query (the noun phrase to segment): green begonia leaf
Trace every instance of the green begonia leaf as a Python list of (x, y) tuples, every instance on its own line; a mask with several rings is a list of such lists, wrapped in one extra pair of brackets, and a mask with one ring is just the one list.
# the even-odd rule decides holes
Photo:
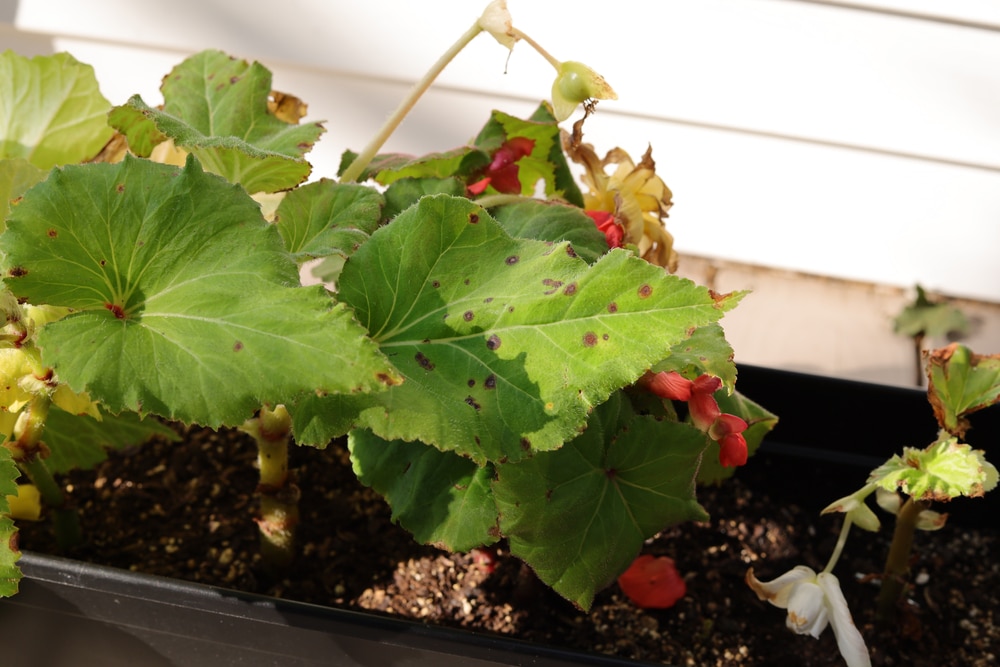
[(407, 178), (394, 181), (385, 191), (386, 206), (383, 215), (383, 220), (390, 220), (407, 208), (413, 205), (421, 198), (427, 195), (440, 194), (446, 194), (456, 196), (463, 196), (466, 192), (466, 187), (463, 182), (456, 178), (433, 179), (429, 178), (413, 179)]
[(299, 261), (337, 254), (346, 257), (354, 252), (378, 226), (384, 201), (381, 195), (370, 187), (351, 184), (341, 184), (325, 179), (289, 191), (278, 206), (274, 221), (289, 252)]
[(19, 472), (12, 459), (10, 451), (0, 444), (0, 597), (9, 597), (18, 593), (18, 583), (21, 578), (21, 573), (16, 563), (20, 556), (16, 543), (16, 535), (17, 529), (8, 515), (9, 504), (5, 496), (17, 494), (17, 480), (19, 476)]
[(51, 453), (45, 462), (50, 471), (56, 474), (76, 469), (91, 469), (107, 458), (107, 451), (141, 444), (156, 436), (176, 441), (180, 439), (176, 432), (165, 425), (153, 419), (142, 419), (134, 413), (123, 413), (119, 415), (103, 414), (100, 422), (89, 415), (74, 415), (58, 409), (51, 409), (45, 422), (44, 440)]
[(964, 345), (955, 344), (933, 352), (928, 359), (928, 397), (940, 426), (953, 435), (963, 437), (969, 425), (966, 415), (1000, 402), (1000, 355), (979, 355), (973, 353)]
[(54, 166), (80, 162), (97, 154), (113, 134), (106, 117), (111, 104), (101, 95), (92, 66), (82, 64), (66, 53), (26, 58), (8, 50), (0, 54), (0, 140), (0, 158), (23, 158), (40, 169), (47, 170)]
[(31, 187), (44, 179), (47, 172), (32, 165), (24, 159), (16, 158), (12, 159), (0, 160), (0, 233), (5, 227), (5, 220), (10, 211), (12, 201), (19, 197)]
[(465, 177), (489, 164), (489, 155), (475, 147), (465, 146), (450, 151), (417, 157), (396, 154), (377, 156), (367, 170), (375, 175), (375, 180), (384, 185), (388, 185), (402, 179), (442, 179), (452, 177)]
[(576, 253), (588, 263), (592, 263), (608, 251), (608, 244), (604, 235), (581, 209), (556, 202), (547, 202), (531, 199), (518, 203), (496, 207), (490, 211), (499, 224), (512, 236), (519, 238), (533, 239), (545, 241), (568, 241)]
[(407, 381), (378, 395), (319, 398), (295, 413), (299, 439), (322, 442), (352, 426), (367, 427), (385, 439), (419, 440), (469, 457), (478, 463), (518, 460), (531, 452), (556, 449), (585, 427), (588, 412), (664, 357), (695, 328), (718, 320), (742, 295), (717, 295), (622, 251), (615, 249), (589, 268), (567, 245), (512, 238), (481, 208), (467, 200), (440, 195), (425, 198), (379, 230), (346, 262), (338, 286), (338, 298), (354, 308), (358, 318)]
[(419, 542), (455, 551), (464, 551), (497, 541), (497, 513), (490, 487), (493, 476), (493, 466), (478, 467), (470, 460), (451, 452), (443, 452), (419, 442), (386, 441), (366, 430), (352, 431), (349, 442), (353, 466), (359, 480), (384, 496), (392, 508), (392, 518), (412, 533)]
[(961, 496), (978, 497), (997, 486), (998, 470), (984, 458), (982, 450), (974, 450), (970, 445), (958, 442), (956, 437), (942, 439), (925, 449), (906, 447), (902, 455), (895, 455), (887, 462), (873, 471), (868, 480), (889, 491), (900, 491), (920, 500), (945, 501)]
[(654, 417), (634, 415), (627, 401), (618, 400), (619, 394), (595, 410), (584, 433), (558, 451), (541, 453), (520, 463), (498, 466), (494, 494), (500, 513), (500, 530), (508, 539), (511, 553), (527, 562), (543, 582), (583, 609), (589, 608), (595, 593), (609, 584), (634, 560), (644, 541), (670, 525), (689, 520), (706, 520), (707, 515), (695, 499), (695, 477), (706, 443), (704, 434), (687, 424), (658, 421)]
[(132, 97), (127, 104), (114, 109), (109, 117), (111, 125), (128, 137), (130, 147), (137, 155), (148, 156), (154, 145), (166, 137), (172, 139), (177, 146), (195, 154), (208, 171), (221, 175), (231, 182), (241, 184), (249, 192), (271, 192), (294, 187), (308, 177), (311, 167), (302, 157), (312, 146), (324, 129), (318, 123), (288, 124), (268, 112), (267, 104), (271, 89), (271, 72), (261, 65), (237, 59), (219, 51), (207, 50), (188, 58), (165, 77), (161, 88), (164, 98), (163, 110), (150, 107), (138, 96)]
[(907, 305), (904, 309), (894, 320), (894, 329), (896, 333), (912, 337), (921, 336), (939, 337), (954, 333), (966, 333), (970, 324), (962, 311), (946, 303), (935, 302), (930, 300), (921, 286), (916, 285), (917, 295), (913, 303)]
[(45, 182), (30, 190), (12, 214), (0, 242), (4, 249), (3, 274), (11, 292), (32, 303), (71, 307), (75, 312), (42, 328), (37, 340), (43, 358), (74, 391), (87, 391), (114, 413), (129, 410), (213, 426), (241, 424), (262, 404), (292, 402), (297, 395), (309, 392), (369, 391), (397, 381), (394, 371), (344, 306), (333, 304), (322, 286), (298, 287), (298, 267), (284, 248), (277, 229), (262, 219), (258, 205), (241, 189), (203, 171), (192, 157), (183, 169), (128, 157), (122, 163), (73, 166), (54, 171)]
[(696, 329), (691, 336), (674, 347), (669, 357), (653, 367), (653, 372), (675, 371), (690, 379), (694, 379), (703, 374), (707, 374), (720, 378), (727, 389), (734, 388), (737, 373), (733, 357), (733, 349), (725, 338), (723, 327), (716, 322)]

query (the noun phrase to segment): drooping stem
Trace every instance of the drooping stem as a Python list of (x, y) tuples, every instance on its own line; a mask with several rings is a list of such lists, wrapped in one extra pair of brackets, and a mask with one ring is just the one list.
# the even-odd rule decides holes
[(921, 512), (929, 507), (929, 502), (909, 498), (902, 504), (897, 515), (893, 537), (887, 558), (876, 609), (876, 622), (884, 628), (895, 620), (897, 604), (905, 589), (909, 572), (909, 561), (918, 518)]
[(260, 531), (260, 551), (264, 567), (272, 572), (279, 572), (289, 566), (294, 557), (295, 532), (299, 517), (298, 503), (300, 495), (298, 487), (291, 481), (288, 469), (288, 452), (291, 436), (291, 417), (283, 405), (278, 405), (272, 410), (263, 406), (257, 417), (246, 422), (240, 429), (254, 437), (258, 448), (259, 483), (257, 489), (259, 500), (259, 515), (256, 520)]
[(846, 515), (835, 548), (824, 569), (823, 572), (829, 573), (833, 570), (837, 563), (845, 545), (852, 523), (851, 515)]
[(341, 182), (348, 183), (356, 181), (380, 149), (420, 98), (443, 70), (465, 46), (469, 44), (483, 29), (478, 21), (465, 32), (433, 65), (413, 87), (378, 132), (345, 170), (341, 177)]
[(531, 46), (559, 72), (562, 62), (555, 58), (528, 35), (522, 31), (516, 28), (512, 28), (511, 33), (517, 38), (526, 42)]

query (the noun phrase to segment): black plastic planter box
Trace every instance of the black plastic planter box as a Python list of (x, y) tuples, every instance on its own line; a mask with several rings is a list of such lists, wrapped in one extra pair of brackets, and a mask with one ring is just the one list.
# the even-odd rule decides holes
[[(18, 596), (0, 601), (0, 645), (18, 667), (192, 666), (196, 667), (332, 665), (338, 667), (470, 667), (533, 666), (542, 667), (650, 665), (642, 662), (553, 649), (513, 640), (360, 613), (261, 597), (26, 552), (20, 563), (25, 574)], [(925, 446), (935, 439), (936, 427), (924, 391), (741, 366), (738, 384), (742, 392), (778, 414), (782, 420), (750, 464), (767, 467), (774, 489), (803, 504), (821, 508), (836, 498), (827, 485), (819, 498), (817, 480), (834, 482), (833, 493), (849, 493), (863, 484), (868, 471), (904, 446)], [(1000, 510), (1000, 498), (988, 497), (955, 505), (952, 521), (986, 524), (986, 517)], [(1000, 413), (992, 408), (974, 416), (968, 441), (975, 445), (1000, 434)]]

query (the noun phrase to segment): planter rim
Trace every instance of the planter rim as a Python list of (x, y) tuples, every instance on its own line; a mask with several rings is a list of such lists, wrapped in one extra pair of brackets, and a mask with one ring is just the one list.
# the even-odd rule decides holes
[[(8, 631), (5, 617), (36, 610), (52, 616), (59, 628), (60, 642), (67, 624), (84, 622), (95, 627), (81, 629), (81, 640), (92, 641), (95, 631), (116, 634), (145, 662), (125, 662), (121, 664), (178, 665), (342, 665), (346, 667), (382, 667), (393, 664), (434, 667), (473, 667), (510, 666), (567, 667), (571, 666), (616, 667), (648, 666), (652, 663), (552, 647), (512, 638), (426, 624), (411, 620), (275, 598), (25, 551), (18, 562), (24, 573), (21, 593), (0, 602), (0, 637)], [(169, 661), (157, 662), (135, 645), (135, 638)], [(99, 664), (108, 665), (106, 654)]]

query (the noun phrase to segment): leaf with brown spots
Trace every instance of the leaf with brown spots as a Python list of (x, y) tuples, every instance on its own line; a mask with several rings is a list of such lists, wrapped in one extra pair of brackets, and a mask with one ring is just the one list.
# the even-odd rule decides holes
[[(345, 425), (339, 414), (359, 415), (349, 425), (369, 428), (385, 439), (419, 440), (469, 457), (481, 465), (489, 461), (517, 461), (541, 451), (555, 450), (585, 426), (589, 411), (661, 360), (693, 330), (716, 321), (740, 299), (737, 294), (719, 303), (708, 290), (669, 274), (623, 250), (612, 251), (592, 265), (542, 241), (512, 238), (484, 211), (466, 199), (442, 195), (425, 198), (380, 229), (346, 263), (338, 284), (338, 298), (353, 308), (358, 319), (407, 380), (379, 395), (311, 398), (296, 432), (314, 441), (325, 441)], [(485, 383), (469, 390), (469, 377), (494, 377), (488, 389)], [(479, 216), (479, 225), (467, 224), (471, 215)], [(703, 350), (706, 356), (717, 356), (715, 348)], [(531, 443), (527, 450), (518, 445), (524, 438)], [(420, 360), (431, 360), (433, 373)]]
[(21, 572), (15, 563), (21, 555), (17, 548), (16, 534), (17, 530), (13, 522), (7, 515), (9, 505), (6, 496), (17, 494), (17, 480), (20, 474), (16, 466), (13, 462), (11, 453), (6, 447), (0, 446), (0, 597), (10, 597), (18, 592), (18, 583), (21, 578)]

